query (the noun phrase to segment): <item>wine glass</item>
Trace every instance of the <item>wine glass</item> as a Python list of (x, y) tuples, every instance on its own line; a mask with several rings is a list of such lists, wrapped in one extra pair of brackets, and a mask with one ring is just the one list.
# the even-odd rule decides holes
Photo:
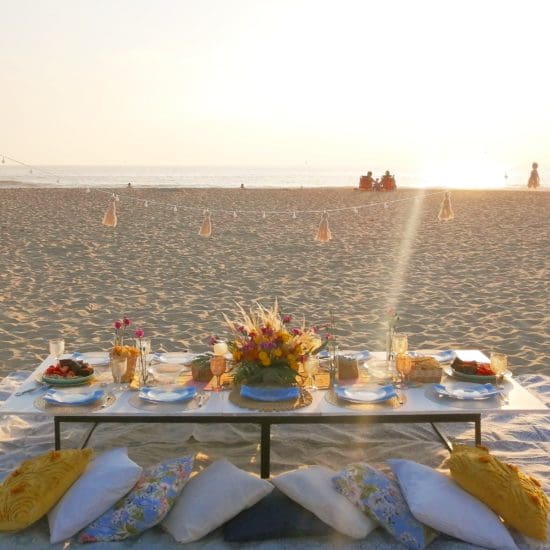
[(213, 390), (219, 392), (222, 388), (221, 381), (221, 377), (226, 370), (226, 361), (224, 356), (215, 355), (210, 358), (210, 368), (213, 375), (216, 376), (216, 384), (213, 388)]
[(505, 372), (506, 372), (508, 368), (507, 355), (502, 353), (492, 352), (490, 356), (490, 362), (491, 368), (497, 377), (497, 381), (501, 381)]
[(320, 363), (318, 357), (308, 356), (304, 362), (304, 369), (307, 375), (306, 381), (305, 388), (310, 391), (316, 391), (317, 389), (315, 377), (319, 370)]
[(49, 352), (54, 358), (56, 362), (60, 359), (64, 352), (65, 348), (65, 341), (61, 337), (57, 339), (49, 339)]
[(118, 391), (122, 390), (122, 378), (126, 371), (127, 367), (127, 357), (113, 356), (110, 363), (111, 372), (115, 383), (114, 390)]

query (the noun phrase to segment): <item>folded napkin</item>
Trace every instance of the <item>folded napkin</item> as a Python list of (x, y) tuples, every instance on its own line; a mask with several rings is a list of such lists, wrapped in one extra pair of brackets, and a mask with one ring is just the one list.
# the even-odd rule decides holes
[(240, 396), (258, 401), (273, 402), (297, 399), (300, 395), (300, 388), (296, 386), (279, 388), (271, 387), (255, 387), (242, 385), (240, 391)]
[(103, 389), (98, 389), (91, 391), (71, 392), (61, 391), (63, 390), (50, 389), (45, 393), (43, 397), (45, 401), (51, 404), (66, 405), (84, 405), (92, 403), (103, 397), (105, 393)]

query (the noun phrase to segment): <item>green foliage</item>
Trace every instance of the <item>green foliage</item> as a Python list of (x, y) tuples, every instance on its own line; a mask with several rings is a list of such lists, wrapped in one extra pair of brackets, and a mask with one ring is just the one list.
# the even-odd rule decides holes
[(273, 364), (268, 367), (264, 367), (260, 363), (252, 362), (241, 362), (234, 368), (234, 380), (236, 384), (241, 384), (261, 386), (277, 386), (286, 387), (291, 386), (296, 383), (297, 373), (287, 364), (283, 363), (277, 364)]

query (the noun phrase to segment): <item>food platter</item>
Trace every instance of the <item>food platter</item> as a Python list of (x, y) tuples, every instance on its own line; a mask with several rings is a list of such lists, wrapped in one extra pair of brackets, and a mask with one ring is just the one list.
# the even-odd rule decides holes
[(502, 373), (498, 375), (480, 375), (464, 373), (454, 370), (452, 366), (448, 365), (443, 367), (443, 370), (446, 375), (457, 379), (469, 382), (480, 383), (484, 384), (487, 383), (496, 383), (502, 380), (509, 380), (512, 376), (512, 372), (509, 370), (507, 370)]
[(66, 378), (58, 376), (48, 376), (42, 373), (38, 373), (36, 378), (38, 382), (52, 386), (67, 387), (78, 386), (86, 384), (92, 381), (94, 374), (86, 376), (75, 376), (70, 378)]

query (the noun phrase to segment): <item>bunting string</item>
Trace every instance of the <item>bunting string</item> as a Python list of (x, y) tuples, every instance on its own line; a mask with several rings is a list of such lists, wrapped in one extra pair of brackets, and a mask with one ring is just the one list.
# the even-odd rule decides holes
[[(382, 202), (378, 201), (365, 202), (352, 205), (322, 209), (286, 210), (221, 209), (170, 203), (134, 196), (129, 193), (123, 195), (124, 201), (132, 201), (137, 204), (141, 204), (145, 208), (152, 206), (169, 209), (176, 213), (181, 210), (192, 212), (203, 212), (203, 221), (198, 235), (209, 237), (212, 233), (212, 215), (229, 215), (236, 219), (239, 215), (250, 216), (255, 215), (265, 219), (269, 216), (288, 216), (294, 220), (303, 215), (316, 215), (321, 214), (321, 220), (315, 240), (322, 243), (330, 241), (333, 237), (328, 225), (328, 213), (352, 212), (358, 215), (362, 210), (382, 207), (387, 210), (392, 204), (421, 200), (418, 196), (398, 198)], [(87, 187), (84, 192), (101, 194), (109, 197), (110, 203), (102, 219), (103, 226), (116, 227), (117, 221), (116, 203), (121, 201), (121, 195), (105, 189)], [(445, 195), (438, 215), (438, 221), (448, 221), (453, 219), (454, 215), (449, 192), (445, 190), (440, 190), (428, 193), (423, 193), (422, 198), (437, 195)], [(6, 160), (51, 177), (59, 184), (68, 174), (64, 176), (18, 160), (6, 155), (2, 155), (2, 161)], [(81, 175), (71, 174), (70, 177), (81, 179)]]

